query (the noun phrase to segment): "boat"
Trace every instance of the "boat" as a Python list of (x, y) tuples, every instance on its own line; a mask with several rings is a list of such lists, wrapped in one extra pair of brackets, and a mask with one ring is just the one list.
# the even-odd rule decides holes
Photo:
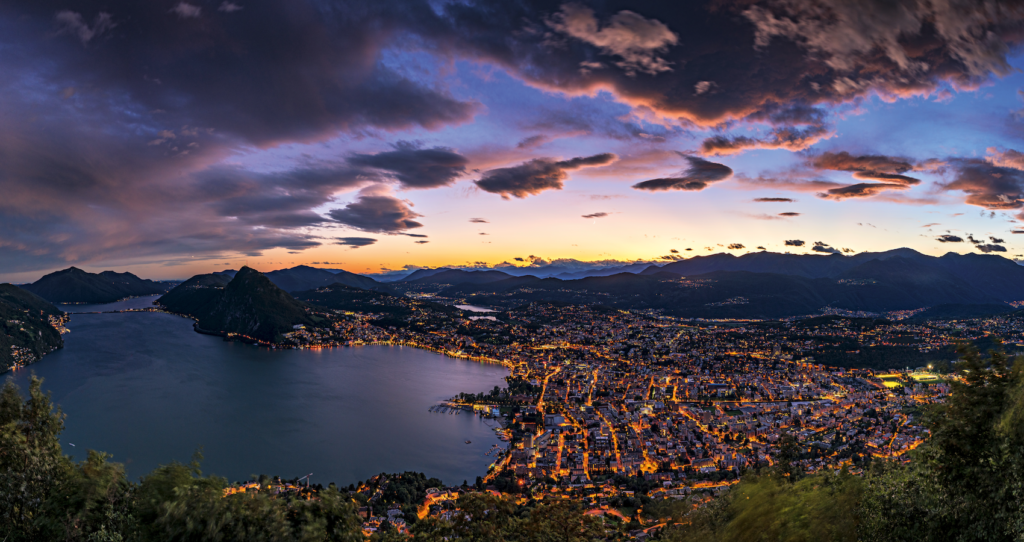
[(465, 443), (466, 444), (471, 444), (471, 441), (470, 440), (466, 440)]

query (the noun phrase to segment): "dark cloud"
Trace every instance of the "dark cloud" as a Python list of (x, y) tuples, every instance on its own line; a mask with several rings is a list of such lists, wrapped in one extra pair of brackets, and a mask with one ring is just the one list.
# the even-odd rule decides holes
[(324, 218), (310, 210), (327, 202), (336, 191), (357, 186), (363, 182), (358, 175), (346, 168), (327, 165), (323, 166), (310, 166), (277, 172), (258, 173), (235, 166), (211, 166), (192, 175), (197, 199), (192, 202), (206, 205), (221, 217), (234, 218), (248, 225), (281, 228), (294, 228), (317, 225), (326, 222)]
[(1007, 249), (1003, 246), (996, 244), (978, 244), (975, 248), (984, 253), (999, 252), (1007, 252)]
[(1006, 242), (1002, 239), (997, 238), (992, 236), (989, 237), (989, 238), (992, 243), (1001, 244)]
[(438, 147), (423, 149), (409, 142), (400, 142), (394, 145), (394, 150), (372, 154), (356, 154), (347, 158), (347, 162), (355, 167), (370, 168), (381, 170), (392, 176), (406, 188), (434, 188), (452, 184), (457, 178), (465, 173), (468, 159), (447, 147)]
[(670, 253), (677, 254), (679, 251), (675, 249), (670, 249)]
[(608, 152), (587, 157), (578, 157), (563, 161), (556, 161), (545, 158), (538, 158), (516, 166), (491, 170), (486, 172), (481, 179), (473, 181), (479, 188), (487, 192), (499, 194), (506, 200), (510, 197), (523, 198), (548, 190), (560, 190), (570, 171), (582, 168), (606, 165), (616, 160), (617, 156)]
[[(909, 3), (893, 7), (886, 3), (825, 0), (818, 2), (751, 2), (726, 0), (712, 3), (651, 3), (626, 10), (565, 4), (503, 3), (499, 5), (468, 2), (449, 4), (445, 11), (454, 22), (453, 46), (504, 66), (508, 71), (536, 87), (576, 94), (607, 90), (619, 100), (670, 118), (681, 117), (708, 127), (733, 118), (777, 124), (790, 129), (809, 123), (814, 107), (851, 101), (875, 92), (886, 99), (933, 93), (950, 82), (958, 88), (974, 88), (994, 75), (1003, 76), (1013, 71), (1006, 56), (1020, 37), (1019, 28), (1023, 15), (1014, 7), (997, 2)], [(768, 143), (794, 141), (800, 138), (779, 134), (764, 138)]]
[(590, 214), (582, 215), (582, 217), (586, 219), (597, 218), (605, 217), (609, 216), (609, 213), (605, 212), (596, 212)]
[(796, 201), (790, 198), (778, 197), (765, 197), (763, 198), (757, 198), (752, 201), (757, 202), (784, 202), (791, 203)]
[(811, 158), (808, 163), (815, 169), (852, 172), (854, 178), (865, 180), (872, 180), (890, 183), (909, 185), (919, 184), (921, 180), (902, 174), (913, 169), (915, 165), (906, 159), (879, 155), (852, 155), (845, 151), (836, 153), (826, 152)]
[(1024, 230), (1012, 230), (1011, 233), (1014, 234), (1024, 234)]
[(743, 249), (746, 247), (742, 244), (738, 243), (733, 243), (727, 246), (727, 248), (731, 250), (738, 250)]
[(412, 219), (423, 216), (413, 212), (406, 202), (387, 194), (385, 190), (375, 186), (360, 191), (356, 201), (349, 203), (343, 208), (330, 210), (328, 214), (332, 219), (340, 223), (362, 231), (381, 233), (400, 233), (406, 230), (422, 227), (422, 224)]
[(758, 246), (757, 249), (760, 250), (766, 250), (766, 248), (762, 246)]
[(881, 155), (852, 155), (845, 151), (840, 152), (827, 152), (808, 158), (808, 165), (815, 170), (825, 170), (851, 172), (854, 179), (880, 181), (875, 183), (860, 183), (831, 189), (819, 194), (820, 197), (840, 200), (845, 199), (870, 197), (887, 190), (900, 190), (920, 183), (919, 179), (905, 175), (904, 173), (915, 169), (915, 164), (906, 159)]
[(720, 135), (708, 138), (703, 141), (701, 147), (701, 153), (708, 155), (731, 155), (750, 149), (783, 149), (793, 151), (799, 151), (807, 149), (823, 139), (831, 137), (832, 133), (825, 125), (802, 128), (785, 126), (772, 129), (766, 137), (758, 137), (740, 136), (728, 137)]
[(430, 242), (427, 240), (418, 240), (414, 242), (417, 244), (425, 244)]
[(805, 242), (802, 240), (786, 240), (785, 242), (785, 246), (789, 246), (800, 247), (805, 245)]
[[(480, 105), (458, 100), (445, 91), (410, 79), (379, 62), (381, 51), (397, 35), (412, 30), (427, 35), (444, 23), (426, 2), (402, 3), (402, 10), (380, 2), (354, 10), (339, 10), (329, 4), (268, 2), (255, 9), (239, 11), (230, 7), (217, 11), (202, 9), (200, 2), (172, 4), (169, 17), (167, 4), (119, 0), (104, 3), (101, 11), (82, 3), (70, 10), (66, 2), (46, 0), (9, 3), (2, 14), (22, 20), (20, 32), (7, 35), (54, 62), (62, 77), (78, 80), (81, 86), (91, 86), (130, 96), (147, 110), (162, 110), (176, 125), (207, 126), (260, 145), (288, 139), (318, 138), (340, 129), (375, 127), (390, 130), (417, 127), (432, 129), (469, 120)], [(67, 36), (48, 39), (54, 24)]]
[(782, 212), (784, 213), (779, 213), (779, 216), (784, 217), (793, 217), (800, 216), (800, 213), (794, 212)]
[(468, 222), (475, 223), (489, 223), (488, 221), (482, 218), (471, 218)]
[(338, 238), (336, 244), (355, 248), (372, 245), (378, 241), (374, 238), (358, 237), (341, 237), (343, 238)]
[(870, 183), (859, 183), (851, 185), (830, 189), (825, 192), (819, 193), (818, 196), (826, 199), (845, 200), (843, 199), (870, 197), (886, 190), (904, 189), (908, 187), (904, 184)]
[(842, 251), (836, 248), (830, 246), (824, 242), (816, 241), (811, 249), (812, 251), (817, 252), (832, 254), (842, 254)]
[(688, 161), (690, 165), (688, 169), (680, 173), (679, 177), (652, 179), (632, 185), (634, 189), (653, 191), (678, 190), (697, 191), (705, 189), (711, 184), (728, 179), (732, 176), (733, 170), (725, 165), (708, 161), (701, 158), (687, 155), (680, 155)]
[(936, 239), (940, 242), (945, 243), (959, 243), (964, 241), (961, 237), (949, 234), (939, 235)]
[(965, 202), (990, 210), (1012, 210), (1024, 207), (1024, 171), (1015, 168), (998, 166), (982, 159), (968, 158), (949, 159), (949, 169), (954, 179), (939, 186), (948, 191), (960, 191), (966, 194)]

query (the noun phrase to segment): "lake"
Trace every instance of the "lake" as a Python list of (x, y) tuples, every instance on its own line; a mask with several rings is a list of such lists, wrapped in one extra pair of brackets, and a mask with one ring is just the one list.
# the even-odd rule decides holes
[(465, 413), (454, 415), (428, 413), (427, 408), (461, 392), (482, 392), (504, 384), (505, 368), (454, 359), (407, 347), (371, 346), (317, 350), (269, 350), (192, 332), (192, 321), (164, 313), (79, 314), (72, 316), (64, 348), (12, 375), (24, 390), (32, 371), (45, 379), (44, 386), (68, 416), (62, 440), (65, 452), (82, 460), (89, 448), (112, 453), (115, 461), (124, 463), (132, 480), (171, 460), (187, 462), (196, 448), (203, 446), (203, 471), (240, 481), (259, 474), (295, 477), (313, 473), (312, 483), (347, 485), (382, 472), (419, 471), (453, 485), (484, 475), (492, 459), (483, 454), (494, 444), (501, 444), (490, 427), (496, 423)]
[(155, 301), (161, 297), (161, 295), (135, 297), (126, 299), (112, 303), (104, 304), (55, 304), (56, 307), (63, 311), (74, 314), (79, 313), (107, 312), (137, 309), (152, 308)]

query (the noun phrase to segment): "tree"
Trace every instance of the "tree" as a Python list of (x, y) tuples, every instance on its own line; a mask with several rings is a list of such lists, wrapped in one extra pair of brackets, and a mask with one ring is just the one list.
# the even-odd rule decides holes
[(598, 518), (586, 515), (582, 506), (579, 502), (564, 500), (551, 500), (542, 502), (531, 511), (528, 519), (521, 529), (527, 540), (535, 540), (539, 542), (587, 542), (604, 537), (604, 531), (601, 522)]
[(110, 455), (90, 450), (86, 459), (75, 465), (66, 483), (44, 503), (41, 514), (36, 523), (41, 537), (48, 540), (118, 540), (133, 539), (139, 536), (139, 527), (135, 512), (133, 486), (127, 481), (123, 464), (108, 462)]
[(64, 414), (53, 406), (50, 396), (41, 391), (42, 380), (33, 375), (30, 383), (28, 400), (23, 401), (17, 386), (9, 378), (0, 392), (0, 532), (9, 541), (28, 540), (38, 537), (39, 529), (37, 522), (44, 503), (59, 491), (67, 483), (72, 471), (71, 461), (62, 454), (58, 438), (64, 427)]

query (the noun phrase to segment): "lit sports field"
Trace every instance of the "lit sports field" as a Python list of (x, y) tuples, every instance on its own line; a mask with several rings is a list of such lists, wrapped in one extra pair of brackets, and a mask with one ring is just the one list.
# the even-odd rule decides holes
[(898, 387), (902, 385), (899, 375), (891, 374), (886, 375), (877, 375), (882, 380), (884, 385), (888, 388), (893, 388)]

